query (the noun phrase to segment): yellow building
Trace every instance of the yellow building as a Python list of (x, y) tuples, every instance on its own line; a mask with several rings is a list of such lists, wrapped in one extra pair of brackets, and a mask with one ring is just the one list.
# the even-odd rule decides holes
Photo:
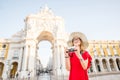
[(89, 46), (88, 50), (90, 53), (93, 59), (91, 65), (92, 65), (89, 71), (90, 76), (96, 75), (96, 76), (100, 75), (104, 75), (104, 76), (109, 74), (113, 75), (114, 74), (120, 74), (120, 41), (111, 40), (107, 41), (98, 41), (92, 40), (94, 41), (89, 41)]
[(1, 43), (0, 41), (0, 77), (2, 77), (2, 75), (4, 67), (4, 62), (6, 59), (8, 55), (9, 45), (9, 44), (5, 42), (6, 43)]

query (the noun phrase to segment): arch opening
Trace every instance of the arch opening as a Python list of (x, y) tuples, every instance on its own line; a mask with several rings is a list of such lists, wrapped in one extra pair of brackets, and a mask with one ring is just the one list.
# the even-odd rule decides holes
[(95, 64), (97, 71), (97, 72), (101, 72), (100, 64), (98, 59), (95, 60)]
[(104, 58), (102, 61), (103, 67), (106, 72), (108, 72), (107, 62)]
[(120, 61), (117, 57), (116, 61), (119, 72), (120, 70)]
[(115, 71), (115, 68), (113, 59), (110, 59), (109, 61), (111, 70), (114, 71)]
[(4, 65), (1, 61), (0, 63), (0, 78), (1, 78), (3, 73)]
[(54, 44), (53, 45), (54, 38), (52, 34), (53, 33), (51, 33), (47, 31), (42, 31), (44, 32), (40, 32), (42, 33), (38, 36), (37, 41), (38, 39), (38, 44), (37, 44), (39, 48), (38, 47), (37, 54), (39, 64), (38, 62), (38, 65), (40, 66), (37, 66), (38, 72), (37, 71), (38, 74), (43, 73), (49, 73), (47, 72), (52, 71), (54, 65), (52, 65), (53, 63), (53, 56), (52, 51), (53, 53), (53, 48), (52, 48)]
[(18, 66), (18, 62), (13, 62), (11, 68), (10, 74), (10, 78), (15, 78), (15, 77), (17, 70)]

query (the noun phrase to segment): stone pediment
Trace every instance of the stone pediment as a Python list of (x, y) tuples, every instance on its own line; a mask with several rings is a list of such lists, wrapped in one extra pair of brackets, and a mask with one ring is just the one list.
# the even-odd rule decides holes
[(27, 32), (27, 37), (31, 38), (35, 37), (34, 38), (38, 37), (38, 35), (39, 35), (41, 31), (47, 31), (51, 33), (55, 36), (57, 33), (57, 32), (64, 33), (65, 29), (64, 31), (64, 21), (62, 17), (56, 16), (54, 15), (51, 9), (46, 6), (40, 10), (41, 11), (36, 14), (31, 14), (26, 17), (25, 22), (26, 26), (25, 24), (26, 28), (25, 26), (26, 29), (25, 29)]
[(47, 17), (47, 19), (55, 17), (54, 14), (51, 9), (46, 6), (40, 10), (41, 11), (36, 14), (31, 14), (27, 16), (26, 20), (29, 18), (37, 19), (35, 18), (40, 19), (38, 18), (42, 19), (46, 19)]
[(54, 14), (51, 9), (46, 6), (42, 9), (41, 10), (37, 15), (40, 16), (44, 18), (45, 17), (49, 17), (47, 18), (52, 17), (54, 17)]
[(25, 32), (26, 31), (23, 30), (19, 31), (12, 35), (12, 38), (22, 38), (24, 36)]

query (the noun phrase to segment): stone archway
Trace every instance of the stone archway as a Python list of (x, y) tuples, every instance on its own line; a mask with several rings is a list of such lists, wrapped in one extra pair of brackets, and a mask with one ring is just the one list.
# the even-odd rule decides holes
[[(32, 14), (26, 17), (25, 22), (25, 28), (26, 32), (25, 33), (24, 50), (23, 54), (24, 52), (24, 60), (22, 68), (23, 69), (21, 75), (23, 77), (28, 76), (25, 74), (29, 74), (27, 73), (31, 72), (31, 77), (37, 76), (36, 75), (37, 70), (36, 72), (37, 67), (36, 66), (37, 50), (39, 42), (42, 41), (46, 40), (50, 42), (52, 46), (53, 62), (53, 66), (54, 72), (53, 70), (54, 75), (61, 75), (63, 73), (65, 74), (67, 73), (65, 67), (65, 62), (64, 51), (64, 47), (67, 46), (68, 35), (67, 34), (65, 31), (64, 26), (64, 22), (63, 18), (59, 17), (60, 16), (55, 16), (51, 10), (47, 7), (46, 7), (44, 8), (37, 14)], [(62, 69), (62, 72), (61, 71)]]
[(97, 72), (101, 72), (101, 70), (100, 63), (98, 59), (95, 60), (95, 64), (97, 71)]
[(38, 35), (37, 39), (38, 43), (43, 40), (48, 40), (52, 45), (53, 43), (53, 42), (55, 39), (53, 35), (50, 31), (43, 31), (39, 34), (41, 35)]
[(4, 64), (0, 62), (0, 79), (2, 77), (4, 66)]
[(10, 78), (15, 78), (15, 75), (18, 67), (18, 63), (17, 62), (13, 62), (12, 65), (10, 73)]
[(108, 71), (107, 60), (103, 59), (102, 61), (103, 67), (105, 71)]
[(109, 59), (110, 67), (112, 71), (115, 71), (115, 68), (113, 59)]
[(116, 61), (119, 72), (120, 70), (120, 61), (118, 57), (116, 60)]
[[(42, 31), (38, 37), (37, 38), (37, 42), (38, 42), (37, 46), (42, 42), (46, 41), (49, 42), (52, 47), (51, 48), (52, 53), (49, 54), (52, 54), (52, 58), (51, 62), (52, 60), (51, 65), (48, 70), (52, 70), (53, 72), (54, 68), (53, 69), (54, 65), (53, 63), (56, 61), (54, 61), (55, 59), (54, 55), (56, 54), (53, 54), (54, 48), (53, 49), (54, 44), (53, 41), (54, 43), (54, 38), (51, 32), (46, 31)], [(43, 52), (45, 51), (43, 51), (35, 53), (39, 55), (39, 53)], [(37, 48), (41, 50), (40, 48), (42, 47)], [(40, 66), (37, 67), (40, 69)], [(44, 71), (44, 70), (41, 71), (44, 72), (47, 70)], [(43, 68), (43, 64), (42, 67)], [(47, 50), (47, 49), (46, 48), (46, 50)], [(37, 49), (37, 51), (38, 51), (38, 50)], [(45, 53), (43, 53), (43, 54), (44, 54)], [(40, 56), (41, 56), (41, 55), (40, 54)], [(47, 59), (46, 58), (46, 60), (47, 60)], [(41, 63), (42, 63), (42, 62), (41, 61)], [(38, 71), (38, 70), (37, 69), (37, 71)]]
[[(50, 42), (52, 46), (51, 50), (52, 48), (53, 62), (53, 68), (52, 66), (53, 74), (56, 75), (60, 75), (65, 71), (65, 67), (64, 56), (64, 44), (61, 43), (61, 40), (57, 40), (50, 31), (42, 31), (38, 37), (37, 38), (37, 42), (39, 43), (41, 41), (45, 41), (46, 40)], [(64, 71), (63, 70), (64, 68)]]

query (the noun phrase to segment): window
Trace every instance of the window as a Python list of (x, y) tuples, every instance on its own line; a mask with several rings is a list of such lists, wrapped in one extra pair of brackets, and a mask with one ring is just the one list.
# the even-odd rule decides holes
[(0, 50), (0, 57), (4, 57), (5, 51), (6, 50)]
[(5, 43), (3, 46), (2, 44), (2, 48), (6, 48), (6, 47)]

